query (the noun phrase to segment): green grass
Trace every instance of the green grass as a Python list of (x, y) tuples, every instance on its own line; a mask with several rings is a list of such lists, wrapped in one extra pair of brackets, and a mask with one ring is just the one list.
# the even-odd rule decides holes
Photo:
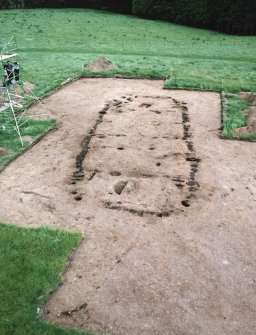
[(238, 138), (245, 140), (256, 140), (256, 134), (254, 133), (252, 134), (244, 134), (240, 135), (240, 137)]
[(86, 9), (34, 9), (32, 10), (0, 10), (0, 30), (6, 36), (16, 33), (19, 51), (22, 79), (33, 83), (37, 86), (34, 91), (38, 96), (42, 96), (56, 88), (68, 78), (72, 78), (81, 74), (90, 75), (83, 67), (97, 57), (101, 55), (105, 55), (119, 66), (118, 70), (107, 72), (99, 72), (103, 76), (121, 74), (136, 77), (161, 78), (167, 79), (165, 88), (182, 88), (225, 91), (231, 93), (242, 91), (249, 91), (256, 92), (256, 36), (234, 36), (226, 35), (212, 31), (182, 26), (165, 22), (146, 20), (134, 17)]
[(71, 251), (75, 249), (81, 240), (81, 235), (77, 233), (73, 233), (56, 230), (51, 230), (47, 228), (31, 229), (20, 228), (13, 226), (8, 226), (0, 223), (0, 327), (0, 335), (84, 335), (86, 334), (75, 330), (61, 329), (53, 325), (42, 322), (37, 314), (37, 309), (41, 307), (46, 301), (49, 293), (56, 289), (62, 280), (62, 273), (67, 263)]
[(182, 26), (158, 21), (144, 20), (135, 17), (85, 9), (61, 9), (56, 10), (48, 9), (39, 9), (37, 10), (0, 10), (0, 32), (4, 31), (6, 35), (16, 33), (20, 54), (20, 59), (23, 69), (23, 78), (38, 85), (36, 92), (40, 95), (56, 87), (67, 78), (81, 73), (83, 65), (89, 62), (98, 56), (105, 55), (119, 66), (118, 73), (134, 76), (157, 78), (168, 78), (167, 87), (183, 87), (233, 91), (256, 91), (256, 64), (255, 60), (256, 44), (256, 37), (248, 37), (230, 36), (211, 31)]
[[(222, 93), (223, 105), (223, 130), (222, 135), (227, 138), (233, 138), (235, 129), (242, 127), (246, 125), (246, 117), (243, 111), (249, 107), (249, 103), (243, 100), (236, 94), (226, 93)], [(241, 136), (238, 138), (245, 139), (256, 139), (256, 134), (246, 134)]]
[[(23, 141), (23, 147), (17, 133), (13, 128), (14, 124), (9, 116), (10, 114), (9, 112), (7, 115), (10, 119), (8, 123), (9, 124), (8, 131), (0, 129), (0, 147), (8, 149), (9, 153), (10, 154), (0, 157), (0, 166), (5, 164), (16, 157), (28, 147), (31, 145), (30, 142)], [(29, 120), (20, 128), (21, 136), (30, 136), (34, 141), (41, 136), (51, 129), (55, 127), (57, 123), (55, 119), (48, 119), (46, 120)], [(4, 116), (4, 115), (2, 112), (0, 115), (0, 125)]]

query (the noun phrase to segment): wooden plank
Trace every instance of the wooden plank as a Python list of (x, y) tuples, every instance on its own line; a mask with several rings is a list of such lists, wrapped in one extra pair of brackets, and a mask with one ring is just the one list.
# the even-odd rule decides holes
[(0, 55), (0, 61), (8, 60), (9, 59), (17, 56), (17, 53), (13, 53), (15, 54), (6, 54)]

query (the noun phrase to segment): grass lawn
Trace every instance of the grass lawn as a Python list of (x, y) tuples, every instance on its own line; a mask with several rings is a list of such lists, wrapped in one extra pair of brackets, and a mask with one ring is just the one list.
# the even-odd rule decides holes
[(37, 95), (41, 96), (57, 87), (69, 77), (74, 77), (82, 73), (89, 74), (83, 68), (84, 64), (88, 63), (100, 55), (105, 55), (120, 67), (115, 73), (140, 77), (165, 78), (167, 88), (176, 87), (218, 90), (230, 92), (249, 91), (256, 92), (256, 36), (231, 36), (207, 30), (181, 26), (164, 22), (139, 19), (135, 17), (85, 9), (35, 9), (33, 10), (0, 10), (0, 26), (1, 36), (9, 36), (16, 32), (19, 51), (19, 59), (22, 66), (22, 79), (31, 82), (37, 86), (34, 91)]
[(50, 292), (57, 288), (62, 279), (62, 274), (67, 263), (70, 254), (78, 245), (81, 240), (81, 235), (77, 233), (73, 233), (42, 228), (36, 229), (26, 229), (13, 226), (8, 226), (0, 223), (0, 327), (0, 335), (86, 335), (79, 331), (64, 329), (42, 322), (37, 315), (37, 310), (45, 303)]
[(85, 9), (38, 9), (34, 10), (0, 10), (0, 31), (6, 35), (16, 33), (23, 73), (23, 79), (38, 85), (36, 92), (40, 95), (52, 89), (69, 77), (81, 73), (82, 66), (98, 56), (103, 55), (107, 56), (121, 68), (117, 72), (126, 74), (159, 78), (168, 78), (167, 86), (225, 90), (230, 92), (241, 91), (256, 91), (256, 63), (255, 59), (256, 47), (256, 37), (244, 37), (226, 35), (211, 31), (182, 26), (158, 21), (144, 20), (135, 17)]

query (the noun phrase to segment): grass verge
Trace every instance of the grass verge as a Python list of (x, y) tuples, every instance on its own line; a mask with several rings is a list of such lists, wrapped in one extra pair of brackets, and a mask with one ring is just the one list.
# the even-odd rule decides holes
[(235, 130), (242, 127), (246, 126), (246, 118), (245, 111), (250, 105), (249, 103), (242, 99), (236, 94), (226, 93), (222, 92), (222, 99), (223, 107), (222, 105), (223, 113), (223, 123), (222, 128), (223, 126), (222, 136), (225, 138), (234, 138), (241, 139), (252, 140), (256, 139), (256, 134), (247, 134), (235, 135)]
[(45, 303), (50, 292), (56, 289), (62, 280), (62, 274), (67, 263), (70, 254), (78, 245), (82, 238), (80, 234), (67, 232), (58, 230), (52, 230), (44, 227), (36, 229), (26, 229), (0, 223), (0, 327), (0, 335), (86, 335), (79, 331), (59, 328), (53, 325), (42, 322), (37, 314), (37, 309)]

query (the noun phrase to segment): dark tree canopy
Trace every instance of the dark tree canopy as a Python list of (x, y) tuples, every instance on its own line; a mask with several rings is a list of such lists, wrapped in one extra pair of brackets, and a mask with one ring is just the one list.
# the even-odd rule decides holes
[(0, 0), (0, 8), (28, 8), (51, 7), (57, 8), (70, 7), (93, 8), (123, 13), (132, 14), (146, 18), (157, 19), (203, 28), (207, 28), (216, 30), (231, 34), (256, 35), (256, 0)]
[(256, 0), (173, 0), (133, 0), (133, 13), (146, 18), (167, 20), (172, 22), (194, 26), (218, 30), (230, 34), (241, 34), (256, 35)]

